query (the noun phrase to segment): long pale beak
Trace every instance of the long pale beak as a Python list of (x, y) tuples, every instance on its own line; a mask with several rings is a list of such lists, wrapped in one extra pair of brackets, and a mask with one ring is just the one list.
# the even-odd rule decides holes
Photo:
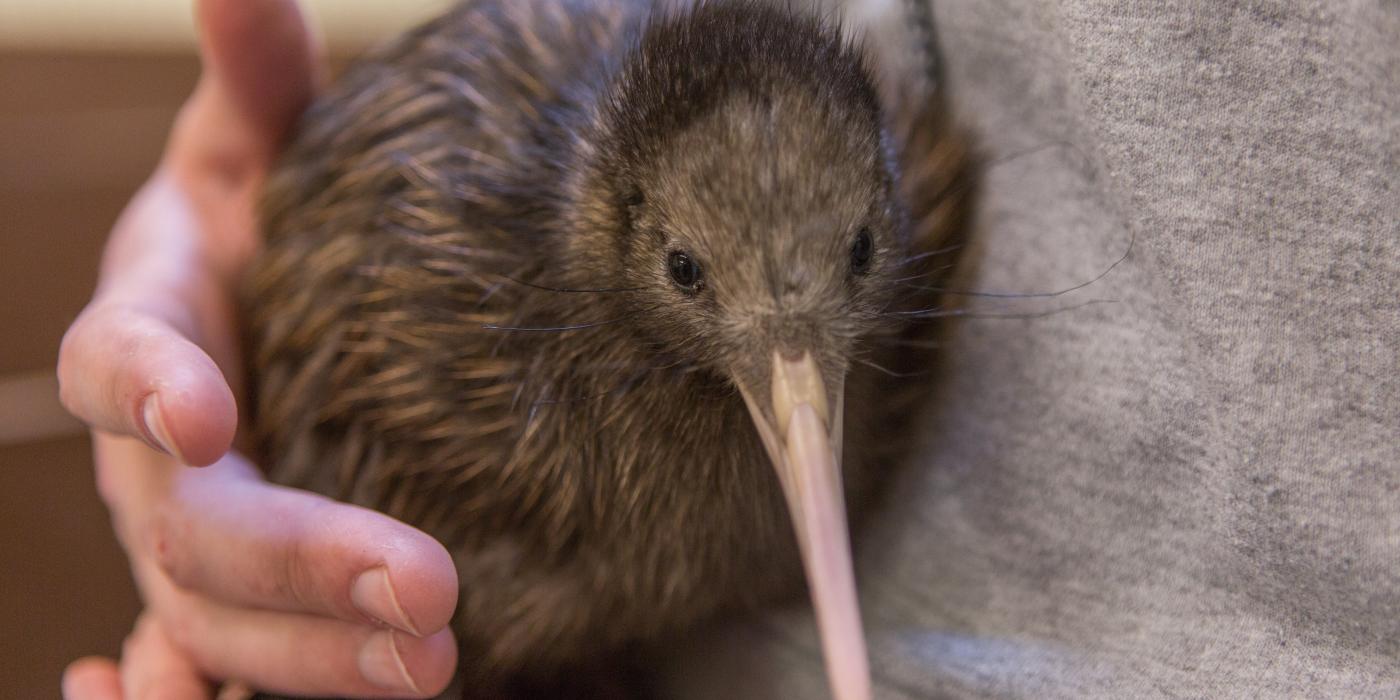
[(789, 359), (775, 351), (772, 370), (771, 406), (764, 406), (754, 393), (740, 384), (741, 391), (781, 481), (797, 536), (822, 642), (829, 684), (836, 700), (869, 700), (871, 689), (866, 649), (855, 587), (839, 462), (844, 386), (839, 384), (830, 403), (820, 370), (809, 351), (797, 359)]

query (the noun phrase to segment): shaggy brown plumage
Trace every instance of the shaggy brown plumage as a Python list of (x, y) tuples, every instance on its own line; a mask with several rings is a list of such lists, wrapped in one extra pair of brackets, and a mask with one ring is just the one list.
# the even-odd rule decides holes
[[(312, 107), (267, 188), (262, 215), (268, 242), (248, 281), (245, 314), (257, 454), (273, 479), (380, 510), (437, 536), (454, 555), (462, 582), (457, 622), (466, 687), (489, 688), (508, 678), (546, 679), (633, 643), (657, 640), (722, 611), (747, 608), (797, 589), (802, 571), (778, 481), (731, 377), (759, 369), (741, 359), (794, 334), (847, 380), (845, 462), (849, 502), (858, 505), (909, 441), (899, 431), (924, 388), (901, 373), (927, 371), (929, 339), (966, 210), (970, 166), (938, 95), (880, 95), (860, 53), (818, 18), (754, 1), (718, 0), (657, 12), (641, 1), (479, 0), (465, 3), (354, 66)], [(682, 248), (703, 266), (695, 289), (680, 289), (668, 272), (668, 255)], [(875, 244), (866, 270), (853, 270), (851, 241), (865, 229)], [(794, 298), (802, 321), (777, 327), (762, 310)]]

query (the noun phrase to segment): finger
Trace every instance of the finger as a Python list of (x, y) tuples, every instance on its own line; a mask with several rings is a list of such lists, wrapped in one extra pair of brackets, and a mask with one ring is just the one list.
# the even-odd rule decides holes
[(138, 619), (136, 627), (124, 645), (121, 669), (121, 687), (126, 700), (201, 700), (210, 698), (212, 693), (210, 685), (188, 657), (175, 646), (155, 619), (148, 612)]
[(86, 310), (68, 331), (61, 346), (58, 371), (61, 400), (68, 410), (94, 427), (117, 434), (138, 437), (150, 445), (174, 456), (180, 463), (203, 466), (212, 463), (228, 450), (236, 430), (237, 412), (235, 401), (222, 373), (210, 356), (159, 316), (160, 308), (141, 309), (120, 303), (98, 304)]
[(223, 608), (209, 618), (219, 633), (202, 638), (206, 648), (200, 657), (209, 660), (208, 672), (219, 677), (237, 678), (254, 687), (280, 693), (317, 696), (393, 697), (432, 697), (444, 691), (456, 669), (457, 647), (451, 632), (447, 630), (419, 639), (396, 630), (374, 629), (330, 619), (284, 613)]
[(374, 697), (429, 697), (443, 691), (455, 671), (457, 648), (450, 629), (420, 639), (393, 629), (380, 629), (323, 617), (226, 606), (177, 588), (152, 566), (139, 564), (135, 567), (145, 589), (152, 593), (168, 636), (210, 678), (236, 680), (264, 690), (294, 695)]
[(455, 566), (444, 547), (428, 535), (380, 513), (260, 481), (251, 466), (233, 454), (211, 468), (177, 474), (171, 503), (154, 520), (155, 540), (151, 549), (164, 572), (182, 588), (197, 591), (223, 602), (266, 609), (327, 615), (353, 622), (384, 624), (416, 636), (431, 634), (447, 625), (456, 603), (458, 590)]
[(87, 657), (71, 663), (65, 670), (62, 681), (62, 697), (66, 700), (122, 700), (120, 677), (117, 665), (109, 659), (98, 657)]
[(197, 10), (204, 70), (192, 98), (183, 107), (175, 123), (161, 169), (169, 172), (188, 190), (199, 217), (199, 236), (211, 243), (205, 247), (202, 263), (216, 276), (230, 283), (239, 276), (260, 243), (253, 205), (265, 174), (303, 110), (313, 97), (324, 64), (295, 0), (200, 0)]
[(311, 34), (298, 5), (294, 0), (200, 0), (197, 10), (205, 75), (201, 86), (221, 108), (237, 116), (252, 132), (254, 167), (264, 167), (314, 94), (322, 69), (318, 43)]

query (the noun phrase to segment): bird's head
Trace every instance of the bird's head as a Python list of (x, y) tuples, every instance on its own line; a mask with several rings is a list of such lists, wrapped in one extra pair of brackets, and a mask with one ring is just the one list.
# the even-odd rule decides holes
[(732, 10), (737, 3), (711, 3), (645, 30), (598, 106), (579, 178), (580, 248), (569, 256), (589, 282), (626, 290), (635, 327), (670, 354), (728, 379), (740, 391), (784, 488), (808, 574), (837, 698), (868, 696), (865, 650), (853, 582), (840, 473), (844, 379), (859, 338), (873, 330), (890, 299), (906, 245), (894, 173), (877, 94), (859, 53), (828, 26), (778, 10)]

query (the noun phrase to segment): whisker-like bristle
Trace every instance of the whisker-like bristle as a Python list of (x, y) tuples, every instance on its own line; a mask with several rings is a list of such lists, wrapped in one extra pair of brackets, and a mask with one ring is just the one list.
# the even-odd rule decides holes
[(952, 263), (927, 270), (918, 274), (895, 279), (890, 281), (891, 284), (901, 284), (933, 276), (941, 276), (957, 267), (956, 263)]
[(964, 245), (959, 243), (940, 248), (935, 250), (929, 251), (904, 257), (894, 264), (893, 268), (896, 269), (922, 261), (932, 257), (953, 253), (959, 251)]
[(1047, 292), (1032, 292), (1022, 293), (963, 290), (929, 286), (903, 284), (903, 282), (917, 279), (913, 277), (894, 281), (901, 286), (910, 289), (954, 296), (1013, 299), (1056, 298), (1086, 288), (1102, 280), (1128, 258), (1134, 248), (1136, 237), (1135, 232), (1123, 253), (1104, 269), (1092, 278), (1083, 282), (1058, 290)]
[(856, 356), (852, 356), (852, 361), (873, 369), (889, 377), (903, 379), (927, 376), (927, 371), (907, 373), (892, 370), (872, 361)]
[(933, 309), (905, 312), (884, 312), (888, 315), (895, 316), (911, 322), (951, 318), (998, 319), (1033, 319), (1046, 317), (1097, 305), (1118, 303), (1117, 299), (1095, 299), (1076, 304), (1059, 307), (1053, 309), (1031, 312), (1018, 312), (984, 311), (963, 308), (949, 309)]

